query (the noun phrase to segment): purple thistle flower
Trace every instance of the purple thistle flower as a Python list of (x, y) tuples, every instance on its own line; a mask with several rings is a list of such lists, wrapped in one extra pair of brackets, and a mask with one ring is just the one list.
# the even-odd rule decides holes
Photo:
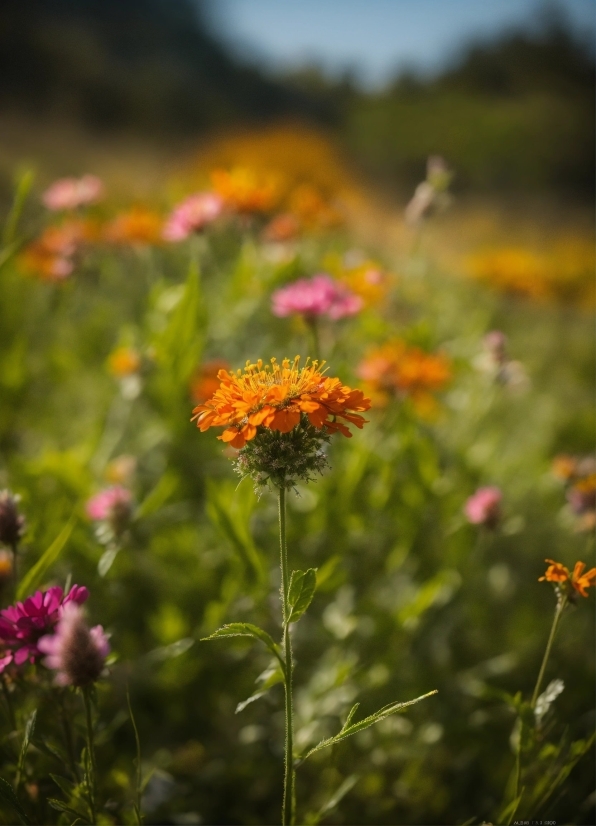
[(44, 661), (45, 666), (58, 672), (55, 679), (56, 684), (64, 686), (69, 685), (84, 687), (96, 681), (102, 673), (110, 647), (102, 626), (98, 625), (90, 629), (85, 620), (82, 608), (72, 601), (64, 609), (53, 634), (42, 637), (38, 642), (39, 650), (48, 655)]

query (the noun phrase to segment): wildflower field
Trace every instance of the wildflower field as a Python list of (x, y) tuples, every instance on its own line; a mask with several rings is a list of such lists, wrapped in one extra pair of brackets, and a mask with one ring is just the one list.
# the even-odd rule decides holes
[[(454, 170), (435, 156), (405, 211), (383, 212), (335, 163), (315, 139), (301, 156), (300, 137), (291, 137), (288, 150), (234, 163), (234, 143), (221, 143), (155, 199), (126, 201), (93, 173), (42, 184), (29, 173), (20, 176), (3, 218), (0, 257), (0, 713), (0, 823), (81, 824), (481, 824), (594, 822), (594, 528), (596, 520), (594, 436), (593, 238), (583, 227), (549, 235), (547, 243), (452, 232), (461, 216), (449, 193)], [(296, 160), (323, 153), (324, 178)]]

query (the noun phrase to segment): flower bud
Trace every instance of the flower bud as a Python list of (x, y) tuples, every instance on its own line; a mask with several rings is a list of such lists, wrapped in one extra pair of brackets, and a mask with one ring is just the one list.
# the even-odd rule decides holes
[(18, 544), (25, 529), (25, 517), (19, 513), (18, 504), (20, 500), (19, 496), (12, 494), (9, 490), (0, 491), (0, 543), (15, 548)]

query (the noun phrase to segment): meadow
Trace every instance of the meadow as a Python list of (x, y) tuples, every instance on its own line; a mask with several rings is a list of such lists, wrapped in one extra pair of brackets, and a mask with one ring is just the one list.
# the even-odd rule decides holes
[[(297, 824), (507, 824), (532, 819), (562, 823), (594, 822), (594, 540), (596, 476), (593, 457), (594, 423), (593, 240), (589, 222), (571, 212), (548, 225), (527, 211), (510, 233), (473, 206), (464, 209), (450, 194), (452, 170), (435, 157), (405, 214), (372, 197), (322, 139), (287, 129), (264, 137), (217, 141), (154, 196), (139, 200), (92, 176), (47, 187), (28, 173), (19, 176), (3, 225), (0, 258), (0, 489), (0, 595), (3, 609), (51, 587), (84, 586), (87, 621), (107, 634), (89, 637), (80, 608), (23, 609), (35, 626), (0, 615), (0, 823), (279, 823), (282, 803), (288, 648), (272, 641), (291, 638)], [(246, 365), (298, 356), (327, 369), (299, 412), (287, 402), (254, 425), (236, 417), (226, 431), (196, 428), (220, 384)], [(271, 435), (281, 443), (305, 433), (315, 444), (311, 472), (283, 466), (289, 567), (298, 570), (293, 589), (279, 579), (278, 477), (252, 468), (250, 449)], [(67, 640), (68, 616), (87, 641), (72, 662), (38, 637)], [(338, 403), (321, 402), (324, 377), (339, 378)], [(233, 622), (234, 638), (204, 640)], [(303, 759), (318, 743), (336, 740)]]

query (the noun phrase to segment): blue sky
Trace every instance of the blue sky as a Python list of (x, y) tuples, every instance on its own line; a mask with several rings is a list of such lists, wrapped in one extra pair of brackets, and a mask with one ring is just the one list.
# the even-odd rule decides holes
[[(396, 70), (407, 66), (430, 73), (438, 70), (457, 55), (460, 48), (469, 40), (495, 33), (515, 24), (526, 23), (535, 18), (536, 10), (545, 4), (539, 0), (213, 0), (211, 14), (212, 25), (216, 32), (243, 57), (273, 70), (278, 70), (314, 62), (332, 74), (340, 74), (347, 66), (356, 69), (361, 82), (368, 87), (381, 86)], [(574, 27), (593, 38), (596, 18), (596, 0), (559, 0), (557, 5), (566, 12)]]

